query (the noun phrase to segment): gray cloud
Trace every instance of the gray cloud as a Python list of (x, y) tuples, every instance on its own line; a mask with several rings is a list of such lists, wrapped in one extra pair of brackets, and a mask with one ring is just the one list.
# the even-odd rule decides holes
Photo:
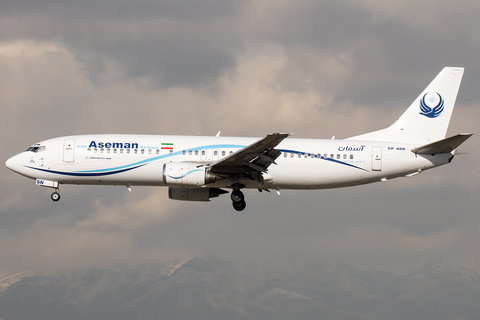
[[(9, 32), (0, 33), (0, 38), (8, 40), (17, 37), (62, 42), (84, 65), (92, 80), (100, 80), (105, 71), (105, 60), (110, 60), (123, 70), (128, 78), (148, 77), (152, 79), (152, 85), (167, 87), (179, 85), (198, 85), (213, 82), (223, 71), (234, 66), (234, 58), (231, 48), (226, 47), (233, 42), (229, 35), (222, 35), (220, 23), (228, 18), (238, 9), (240, 2), (205, 1), (193, 4), (181, 1), (172, 1), (132, 3), (113, 1), (87, 3), (50, 1), (40, 5), (27, 1), (19, 4), (8, 3), (2, 13), (4, 26)], [(17, 18), (25, 16), (25, 20)]]
[(188, 19), (200, 19), (213, 16), (233, 14), (243, 2), (239, 1), (230, 1), (206, 0), (199, 2), (192, 3), (184, 0), (175, 1), (169, 0), (156, 1), (146, 0), (140, 0), (135, 3), (127, 1), (106, 0), (100, 1), (87, 1), (83, 3), (79, 3), (75, 1), (65, 1), (47, 0), (41, 3), (27, 0), (23, 1), (4, 1), (2, 13), (4, 16), (40, 15), (52, 16), (60, 14), (67, 18), (84, 19), (90, 17), (94, 19), (104, 19), (113, 18), (117, 19), (128, 18), (161, 17), (166, 17)]

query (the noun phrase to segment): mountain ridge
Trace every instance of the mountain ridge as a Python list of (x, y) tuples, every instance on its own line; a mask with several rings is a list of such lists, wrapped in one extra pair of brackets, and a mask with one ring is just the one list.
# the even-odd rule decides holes
[(188, 259), (160, 264), (106, 269), (93, 269), (66, 273), (40, 274), (24, 277), (8, 286), (0, 297), (0, 319), (7, 319), (102, 319), (155, 319), (162, 318), (187, 320), (192, 319), (236, 319), (240, 320), (259, 319), (311, 319), (366, 320), (418, 318), (427, 319), (478, 319), (480, 294), (480, 272), (474, 268), (466, 268), (460, 265), (426, 264), (416, 266), (403, 274), (395, 275), (391, 271), (367, 269), (344, 264), (314, 263), (294, 264), (273, 270), (238, 261), (228, 261), (213, 257), (196, 257)]

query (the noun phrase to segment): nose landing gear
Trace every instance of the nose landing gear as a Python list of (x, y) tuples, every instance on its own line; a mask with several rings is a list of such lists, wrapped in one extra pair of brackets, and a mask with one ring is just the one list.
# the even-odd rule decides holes
[(244, 199), (244, 194), (239, 190), (237, 189), (232, 191), (231, 196), (233, 206), (236, 211), (241, 211), (245, 209), (246, 207), (246, 203)]
[(51, 199), (56, 202), (60, 200), (60, 195), (58, 191), (58, 189), (56, 189), (51, 195)]

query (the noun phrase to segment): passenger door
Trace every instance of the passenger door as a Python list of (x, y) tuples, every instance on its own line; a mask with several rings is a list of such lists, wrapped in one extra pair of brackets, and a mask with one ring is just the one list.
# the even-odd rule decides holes
[(74, 162), (75, 158), (75, 153), (74, 155), (75, 147), (75, 140), (73, 139), (66, 139), (65, 141), (64, 139), (64, 144), (63, 161), (66, 162)]
[(382, 148), (380, 147), (372, 147), (372, 171), (381, 171), (382, 169)]

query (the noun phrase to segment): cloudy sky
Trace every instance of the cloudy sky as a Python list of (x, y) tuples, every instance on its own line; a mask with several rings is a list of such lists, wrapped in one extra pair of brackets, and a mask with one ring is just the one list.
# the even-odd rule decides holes
[[(7, 0), (0, 3), (0, 133), (3, 161), (38, 141), (62, 135), (96, 133), (215, 135), (220, 129), (224, 136), (262, 136), (273, 131), (293, 132), (297, 138), (343, 138), (387, 127), (396, 119), (444, 66), (463, 66), (466, 70), (448, 134), (478, 131), (480, 91), (480, 39), (478, 35), (480, 3), (476, 1), (291, 0), (216, 0), (58, 1)], [(125, 187), (62, 186), (62, 200), (54, 204), (50, 199), (51, 190), (37, 187), (34, 182), (3, 168), (0, 172), (2, 182), (0, 201), (0, 272), (68, 270), (152, 262), (212, 254), (227, 258), (234, 257), (267, 264), (320, 259), (377, 267), (403, 267), (427, 261), (480, 263), (479, 169), (477, 165), (479, 141), (476, 135), (459, 148), (460, 154), (451, 164), (416, 176), (361, 187), (319, 191), (282, 191), (281, 196), (246, 190), (247, 210), (235, 212), (227, 195), (205, 204), (169, 201), (166, 188), (134, 188), (130, 194)]]

